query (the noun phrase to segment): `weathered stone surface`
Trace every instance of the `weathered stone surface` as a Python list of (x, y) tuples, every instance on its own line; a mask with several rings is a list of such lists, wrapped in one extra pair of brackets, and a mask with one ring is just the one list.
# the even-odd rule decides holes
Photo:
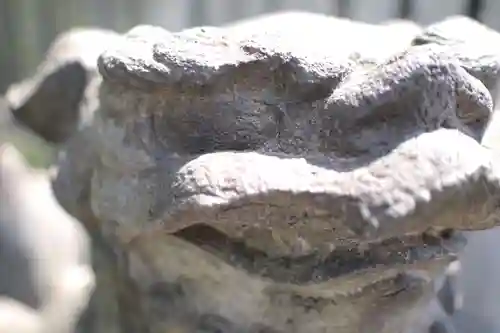
[(89, 238), (79, 223), (59, 206), (52, 193), (48, 174), (44, 171), (32, 170), (19, 152), (11, 144), (1, 144), (0, 149), (0, 287), (0, 331), (8, 333), (33, 333), (52, 332), (71, 333), (85, 308), (94, 287), (94, 274), (91, 267)]
[[(321, 47), (326, 51), (327, 47), (331, 50), (331, 54), (349, 52), (376, 61), (381, 61), (392, 54), (408, 47), (414, 37), (421, 32), (421, 28), (413, 22), (401, 20), (391, 20), (378, 25), (355, 21), (348, 19), (314, 13), (298, 11), (289, 11), (285, 12), (268, 14), (228, 24), (225, 28), (230, 31), (231, 36), (242, 38), (247, 38), (253, 35), (277, 35), (283, 38), (288, 38), (291, 44), (298, 50), (307, 48), (311, 45), (316, 48)], [(324, 37), (326, 33), (335, 43), (325, 43)], [(301, 39), (301, 43), (295, 42)]]
[(496, 48), (500, 47), (491, 42), (498, 39), (498, 32), (475, 20), (466, 16), (456, 15), (458, 16), (451, 16), (428, 26), (424, 29), (420, 35), (416, 37), (414, 42), (415, 44), (426, 43), (450, 44), (467, 42), (468, 43), (472, 42), (482, 46), (483, 49), (489, 47)]
[(498, 92), (497, 83), (500, 72), (500, 33), (470, 18), (463, 16), (453, 16), (424, 28), (426, 29), (413, 40), (414, 45), (428, 44), (430, 43), (442, 45), (448, 48), (447, 52), (451, 57), (459, 59), (462, 66), (471, 74), (481, 80), (495, 97), (498, 98)]
[[(118, 187), (127, 178), (137, 186), (131, 198), (111, 196), (110, 200), (121, 202), (120, 206), (112, 206), (106, 198), (96, 198), (94, 208), (110, 220), (124, 221), (123, 225), (134, 225), (135, 221), (159, 217), (163, 222), (166, 196), (175, 198), (174, 205), (178, 207), (180, 199), (189, 201), (189, 191), (205, 193), (206, 200), (200, 203), (209, 206), (229, 204), (244, 197), (289, 190), (311, 192), (314, 184), (321, 183), (320, 192), (328, 190), (327, 178), (339, 193), (346, 192), (336, 183), (352, 176), (345, 169), (356, 171), (356, 161), (343, 161), (339, 156), (375, 161), (369, 166), (375, 168), (379, 160), (399, 166), (413, 144), (425, 145), (429, 141), (429, 156), (422, 159), (422, 163), (449, 153), (456, 162), (445, 167), (442, 174), (451, 174), (446, 168), (463, 168), (463, 174), (479, 171), (490, 159), (473, 138), (481, 137), (492, 110), (491, 96), (481, 83), (444, 55), (441, 61), (439, 49), (425, 46), (414, 48), (380, 66), (352, 71), (357, 66), (346, 61), (345, 73), (336, 60), (308, 63), (311, 59), (305, 56), (283, 60), (280, 41), (274, 41), (274, 51), (255, 40), (242, 45), (227, 39), (227, 43), (207, 40), (212, 33), (207, 30), (197, 41), (174, 34), (162, 44), (153, 45), (151, 59), (134, 58), (135, 54), (122, 55), (125, 48), (107, 52), (101, 59), (101, 72), (107, 80), (103, 87), (103, 107), (95, 128), (104, 170), (115, 169), (121, 172), (116, 183)], [(144, 202), (151, 198), (158, 199), (151, 191), (151, 184), (159, 184), (160, 179), (148, 180), (155, 172), (140, 172), (160, 165), (167, 168), (162, 176), (172, 195), (162, 194), (162, 203)], [(433, 140), (448, 142), (459, 140), (472, 149), (460, 154), (461, 149), (439, 148)], [(282, 184), (282, 178), (268, 172), (276, 162), (281, 175), (290, 172), (290, 178), (300, 181), (295, 188), (293, 180)], [(207, 177), (207, 185), (202, 185), (203, 178), (191, 180), (187, 175), (198, 167), (206, 171), (200, 177)], [(227, 175), (232, 181), (231, 188), (212, 178)], [(310, 53), (327, 60), (329, 54), (321, 54), (322, 49), (308, 49)], [(302, 154), (304, 160), (270, 155), (277, 154)], [(474, 160), (477, 165), (464, 167), (475, 150), (479, 155)], [(430, 169), (430, 178), (440, 177), (439, 169)], [(336, 89), (323, 103), (328, 86)], [(127, 90), (126, 83), (138, 89), (142, 86), (152, 90)], [(329, 173), (328, 163), (343, 172)], [(255, 150), (259, 153), (221, 152), (226, 150), (237, 151)], [(128, 47), (137, 49), (135, 38), (128, 41)], [(111, 193), (117, 192), (109, 186), (97, 185), (93, 188), (104, 187)], [(227, 188), (228, 194), (218, 193), (217, 186)], [(409, 181), (403, 186), (420, 185), (418, 181)], [(143, 76), (138, 68), (152, 69)], [(461, 131), (438, 130), (442, 127), (455, 128)], [(356, 189), (354, 179), (349, 184), (351, 192)], [(350, 218), (352, 225), (363, 223)], [(392, 177), (402, 165), (387, 175)], [(410, 211), (419, 199), (408, 205)], [(159, 75), (149, 80), (152, 71)], [(175, 217), (175, 224), (185, 223)], [(434, 190), (424, 182), (427, 191)], [(461, 136), (460, 131), (473, 137)], [(423, 192), (417, 187), (412, 192)], [(418, 84), (420, 89), (410, 89)], [(295, 172), (302, 177), (292, 177)], [(142, 181), (133, 180), (142, 176)]]
[(33, 76), (9, 88), (6, 97), (16, 119), (46, 140), (52, 143), (61, 143), (65, 141), (84, 123), (88, 122), (97, 106), (97, 83), (98, 75), (96, 65), (97, 58), (104, 49), (119, 38), (118, 34), (112, 31), (87, 28), (76, 28), (59, 36), (51, 46), (46, 55), (45, 59), (40, 65)]
[[(100, 107), (91, 124), (71, 140), (53, 188), (67, 210), (90, 216), (115, 255), (121, 327), (125, 331), (163, 331), (280, 332), (402, 332), (419, 318), (435, 294), (435, 283), (465, 243), (458, 230), (488, 229), (496, 224), (500, 180), (497, 157), (480, 143), (493, 111), (491, 87), (479, 73), (484, 64), (480, 53), (455, 57), (460, 48), (434, 44), (403, 46), (380, 53), (352, 44), (344, 48), (310, 37), (330, 31), (341, 21), (343, 37), (352, 25), (354, 35), (358, 29), (353, 22), (339, 20), (329, 28), (331, 21), (304, 24), (311, 32), (298, 35), (294, 28), (263, 32), (243, 26), (194, 28), (176, 34), (146, 25), (135, 28), (100, 57)], [(74, 145), (88, 148), (83, 158)], [(387, 38), (380, 27), (379, 41)]]

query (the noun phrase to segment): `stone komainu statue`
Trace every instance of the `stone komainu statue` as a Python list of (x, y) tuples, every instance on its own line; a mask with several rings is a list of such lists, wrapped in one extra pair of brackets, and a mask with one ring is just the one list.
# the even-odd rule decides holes
[[(162, 333), (166, 331), (243, 333), (294, 332), (362, 333), (439, 332), (453, 329), (449, 320), (462, 300), (454, 284), (458, 272), (457, 255), (466, 243), (460, 231), (492, 228), (496, 223), (500, 178), (496, 157), (484, 146), (485, 133), (496, 108), (496, 83), (500, 69), (500, 53), (493, 43), (478, 43), (478, 35), (496, 42), (499, 35), (468, 19), (458, 16), (425, 28), (399, 21), (373, 25), (308, 13), (286, 13), (222, 27), (201, 27), (173, 33), (160, 28), (140, 26), (106, 44), (106, 50), (87, 71), (93, 79), (83, 81), (81, 58), (72, 56), (73, 64), (50, 76), (58, 67), (48, 66), (34, 82), (11, 89), (8, 95), (16, 119), (50, 141), (60, 143), (62, 152), (53, 186), (59, 202), (92, 232), (98, 255), (109, 259), (104, 267), (93, 262), (102, 285), (97, 285), (94, 308), (95, 332), (104, 333), (108, 327), (125, 332)], [(67, 107), (43, 107), (52, 81), (60, 88), (70, 81), (73, 72), (76, 84), (65, 100)], [(64, 110), (74, 113), (53, 124), (42, 115)], [(459, 35), (457, 26), (469, 33)]]

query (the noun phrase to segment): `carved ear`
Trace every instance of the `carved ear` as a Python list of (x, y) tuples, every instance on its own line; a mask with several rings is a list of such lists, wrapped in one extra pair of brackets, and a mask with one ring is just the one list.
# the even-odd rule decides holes
[(79, 62), (69, 62), (57, 67), (53, 72), (44, 77), (30, 89), (23, 87), (17, 88), (29, 90), (20, 94), (30, 95), (25, 97), (23, 102), (12, 110), (14, 117), (21, 124), (29, 128), (48, 142), (55, 143), (63, 143), (77, 129), (80, 116), (79, 112), (80, 104), (83, 98), (87, 84), (87, 72), (83, 65)]

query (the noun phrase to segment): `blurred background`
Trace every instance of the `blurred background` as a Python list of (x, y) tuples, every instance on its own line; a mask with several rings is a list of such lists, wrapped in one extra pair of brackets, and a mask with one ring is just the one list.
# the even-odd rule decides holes
[[(172, 31), (199, 25), (218, 25), (266, 13), (287, 10), (305, 10), (374, 23), (397, 18), (409, 19), (423, 25), (429, 24), (451, 15), (463, 14), (474, 18), (495, 29), (500, 30), (500, 0), (495, 0), (0, 0), (0, 97), (4, 94), (9, 85), (33, 74), (50, 44), (58, 34), (76, 26), (91, 26), (112, 29), (122, 33), (139, 24), (151, 24), (161, 26)], [(464, 277), (466, 293), (465, 309), (456, 317), (462, 332), (494, 333), (500, 331), (500, 287), (497, 282), (500, 278), (500, 263), (496, 257), (496, 252), (500, 247), (500, 229), (475, 234), (470, 240), (464, 263), (466, 273)], [(22, 134), (16, 138), (18, 144), (30, 147), (28, 156), (33, 164), (46, 165), (54, 155), (44, 143), (28, 134)], [(0, 118), (0, 141), (11, 138), (13, 129), (7, 125), (2, 128)], [(483, 322), (488, 322), (488, 327), (480, 327)]]

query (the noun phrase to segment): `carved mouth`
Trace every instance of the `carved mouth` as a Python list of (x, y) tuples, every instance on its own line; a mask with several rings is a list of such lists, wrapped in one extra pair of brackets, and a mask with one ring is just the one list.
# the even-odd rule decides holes
[(432, 230), (427, 231), (422, 234), (412, 234), (380, 240), (376, 240), (360, 242), (353, 240), (332, 248), (329, 252), (324, 250), (315, 249), (309, 253), (296, 256), (286, 256), (269, 253), (249, 245), (246, 239), (232, 238), (220, 231), (207, 225), (197, 224), (175, 232), (173, 235), (198, 246), (211, 253), (233, 266), (237, 266), (245, 270), (250, 274), (270, 279), (276, 282), (302, 284), (313, 282), (318, 283), (349, 274), (374, 268), (390, 267), (396, 265), (412, 265), (417, 263), (441, 259), (454, 260), (459, 252), (467, 242), (460, 232), (446, 229), (440, 231)]
[(162, 277), (148, 286), (148, 315), (157, 316), (171, 325), (178, 320), (202, 327), (206, 325), (226, 328), (235, 325), (238, 332), (247, 332), (248, 327), (274, 331), (281, 319), (291, 324), (307, 319), (307, 314), (332, 314), (318, 322), (332, 324), (344, 323), (344, 316), (353, 311), (357, 315), (349, 320), (349, 325), (362, 325), (385, 318), (396, 318), (428, 295), (432, 289), (432, 280), (443, 272), (445, 266), (455, 258), (455, 251), (463, 245), (461, 234), (447, 230), (429, 230), (423, 234), (416, 234), (382, 240), (374, 240), (361, 245), (354, 242), (334, 248), (328, 253), (313, 252), (307, 255), (293, 256), (279, 256), (259, 250), (246, 243), (247, 239), (235, 239), (208, 225), (199, 224), (189, 226), (170, 235), (150, 235), (144, 238), (138, 238), (132, 245), (131, 250), (142, 258), (150, 270), (158, 273)]

